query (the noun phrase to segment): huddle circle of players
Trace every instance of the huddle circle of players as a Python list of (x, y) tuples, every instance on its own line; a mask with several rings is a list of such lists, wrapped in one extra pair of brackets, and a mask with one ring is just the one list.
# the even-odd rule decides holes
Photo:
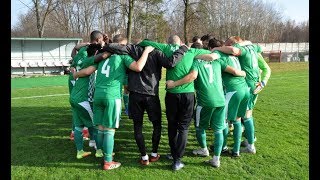
[[(209, 148), (213, 153), (213, 158), (206, 162), (217, 169), (220, 165), (220, 154), (227, 154), (235, 158), (240, 157), (240, 152), (255, 154), (256, 150), (254, 143), (256, 141), (252, 111), (257, 100), (258, 94), (266, 85), (271, 73), (270, 68), (261, 55), (262, 50), (260, 46), (244, 40), (237, 36), (230, 37), (224, 42), (209, 35), (193, 38), (191, 47), (185, 46), (177, 35), (170, 36), (166, 44), (156, 42), (146, 39), (129, 45), (126, 37), (121, 34), (115, 35), (112, 41), (104, 34), (99, 31), (93, 31), (90, 35), (90, 43), (81, 43), (75, 46), (72, 52), (72, 62), (70, 70), (69, 82), (70, 102), (72, 109), (72, 132), (71, 137), (75, 143), (77, 151), (76, 158), (80, 159), (92, 154), (83, 150), (83, 139), (90, 137), (89, 146), (96, 148), (95, 157), (104, 159), (102, 170), (110, 170), (120, 167), (122, 163), (114, 161), (114, 138), (116, 130), (119, 126), (121, 111), (122, 88), (124, 88), (125, 113), (133, 120), (134, 137), (141, 156), (138, 162), (143, 165), (158, 161), (160, 157), (158, 150), (162, 130), (161, 109), (159, 94), (159, 85), (162, 67), (166, 68), (166, 90), (165, 101), (170, 151), (165, 157), (172, 160), (171, 170), (179, 170), (185, 166), (182, 160), (187, 142), (188, 129), (193, 118), (196, 131), (196, 138), (201, 148), (192, 151), (194, 155), (205, 157), (209, 156)], [(152, 151), (150, 155), (146, 152), (144, 137), (142, 132), (143, 124), (143, 117), (145, 110), (153, 127), (152, 138)], [(213, 130), (214, 141), (212, 146), (208, 147), (206, 139), (206, 132), (209, 129)], [(231, 129), (234, 143), (232, 149), (227, 147), (227, 136)], [(243, 135), (245, 140), (241, 141)]]

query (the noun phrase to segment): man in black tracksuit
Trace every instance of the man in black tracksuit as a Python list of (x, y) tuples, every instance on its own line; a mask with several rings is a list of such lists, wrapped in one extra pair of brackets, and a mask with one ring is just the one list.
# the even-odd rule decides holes
[[(140, 163), (143, 165), (148, 165), (149, 161), (154, 162), (158, 160), (160, 156), (157, 152), (158, 150), (161, 134), (162, 125), (161, 118), (161, 108), (159, 96), (159, 82), (161, 78), (161, 73), (162, 67), (171, 68), (175, 66), (183, 57), (184, 53), (188, 51), (187, 45), (182, 46), (174, 52), (172, 57), (168, 58), (161, 51), (154, 49), (149, 55), (146, 64), (141, 72), (135, 72), (131, 70), (128, 71), (128, 89), (130, 93), (129, 98), (129, 118), (133, 119), (134, 125), (134, 136), (141, 155)], [(144, 47), (137, 45), (130, 44), (125, 46), (114, 43), (106, 46), (104, 50), (112, 53), (121, 54), (128, 54), (137, 61), (143, 53)], [(153, 123), (152, 146), (152, 150), (151, 157), (147, 156), (144, 138), (142, 131), (144, 110), (147, 111), (149, 119)]]

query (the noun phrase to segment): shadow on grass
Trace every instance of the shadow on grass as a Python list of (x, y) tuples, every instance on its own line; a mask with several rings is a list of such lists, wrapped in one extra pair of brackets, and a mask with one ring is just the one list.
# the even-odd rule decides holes
[[(11, 165), (16, 166), (54, 167), (70, 167), (88, 169), (94, 169), (101, 168), (100, 164), (103, 158), (94, 158), (95, 149), (88, 147), (88, 141), (84, 141), (84, 150), (93, 152), (90, 156), (80, 160), (76, 159), (76, 151), (74, 142), (69, 140), (69, 136), (71, 131), (71, 112), (70, 108), (60, 107), (11, 107)], [(134, 137), (133, 130), (133, 122), (123, 112), (120, 123), (120, 127), (116, 132), (115, 136), (114, 159), (122, 163), (126, 166), (140, 168), (146, 168), (138, 163), (140, 156)], [(164, 114), (162, 120), (163, 124), (162, 133), (162, 138), (159, 147), (159, 152), (162, 156), (160, 162), (152, 163), (156, 166), (146, 166), (151, 168), (166, 169), (170, 170), (171, 161), (165, 159), (165, 154), (170, 151), (167, 134), (167, 122)], [(151, 154), (152, 146), (152, 125), (145, 115), (143, 131), (147, 148), (147, 152)], [(190, 137), (188, 144), (190, 144)]]

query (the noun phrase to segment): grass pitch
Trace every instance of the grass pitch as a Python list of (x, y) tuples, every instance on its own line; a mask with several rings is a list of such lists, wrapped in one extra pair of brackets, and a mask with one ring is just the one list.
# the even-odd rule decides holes
[[(67, 76), (27, 78), (15, 78), (11, 80), (11, 179), (143, 179), (284, 179), (309, 179), (309, 63), (270, 63), (272, 75), (265, 89), (260, 93), (254, 113), (255, 125), (257, 140), (256, 145), (257, 151), (256, 155), (242, 153), (240, 158), (235, 159), (222, 155), (220, 168), (216, 169), (205, 163), (210, 157), (203, 158), (192, 155), (192, 150), (199, 147), (196, 140), (194, 127), (191, 123), (185, 155), (183, 161), (187, 165), (181, 171), (173, 172), (170, 168), (171, 162), (164, 157), (169, 150), (164, 101), (164, 77), (161, 83), (160, 97), (163, 111), (163, 128), (159, 151), (162, 156), (159, 161), (143, 167), (138, 163), (139, 155), (133, 134), (133, 123), (123, 114), (120, 126), (115, 135), (115, 160), (123, 163), (120, 168), (109, 171), (102, 171), (100, 164), (101, 160), (91, 156), (80, 160), (76, 159), (75, 143), (69, 140), (71, 128), (71, 113), (68, 98)], [(143, 128), (148, 154), (151, 150), (151, 137), (152, 127), (146, 115)], [(207, 131), (208, 146), (213, 143), (213, 131)], [(85, 141), (85, 149), (94, 153), (93, 149), (88, 147), (88, 141)], [(230, 135), (228, 145), (232, 145), (232, 139)]]

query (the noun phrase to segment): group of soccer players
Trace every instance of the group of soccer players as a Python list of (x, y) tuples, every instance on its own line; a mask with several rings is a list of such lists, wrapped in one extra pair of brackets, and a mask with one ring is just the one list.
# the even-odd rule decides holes
[[(83, 128), (87, 126), (90, 137), (89, 145), (96, 148), (95, 157), (104, 157), (103, 170), (117, 169), (122, 163), (113, 161), (113, 152), (115, 131), (119, 126), (121, 106), (122, 87), (127, 76), (127, 89), (129, 93), (129, 105), (127, 111), (134, 124), (134, 137), (141, 155), (139, 162), (143, 165), (158, 161), (160, 157), (158, 150), (162, 130), (161, 109), (159, 95), (159, 85), (162, 67), (166, 67), (166, 91), (165, 100), (170, 152), (166, 157), (172, 160), (172, 170), (179, 170), (185, 166), (182, 160), (187, 143), (188, 131), (190, 124), (193, 118), (196, 131), (196, 138), (201, 148), (193, 151), (193, 154), (201, 156), (209, 156), (209, 151), (206, 140), (206, 130), (212, 129), (214, 138), (213, 147), (213, 158), (207, 162), (214, 167), (220, 167), (220, 153), (230, 152), (227, 146), (227, 138), (229, 131), (229, 127), (233, 126), (233, 147), (230, 153), (232, 157), (239, 157), (242, 134), (244, 125), (245, 148), (241, 152), (256, 154), (254, 127), (252, 113), (258, 94), (266, 85), (271, 73), (270, 68), (261, 55), (261, 47), (248, 41), (243, 41), (240, 37), (232, 36), (224, 42), (209, 35), (194, 37), (191, 47), (184, 45), (176, 34), (168, 37), (168, 44), (159, 43), (146, 39), (135, 44), (128, 44), (127, 39), (121, 34), (113, 36), (113, 44), (101, 31), (93, 31), (90, 35), (90, 43), (81, 43), (74, 48), (73, 55), (72, 70), (69, 78), (70, 96), (70, 103), (72, 108), (74, 139), (76, 146), (78, 160), (92, 153), (83, 151)], [(153, 126), (152, 143), (152, 150), (150, 157), (147, 153), (142, 132), (143, 116), (145, 109)]]

